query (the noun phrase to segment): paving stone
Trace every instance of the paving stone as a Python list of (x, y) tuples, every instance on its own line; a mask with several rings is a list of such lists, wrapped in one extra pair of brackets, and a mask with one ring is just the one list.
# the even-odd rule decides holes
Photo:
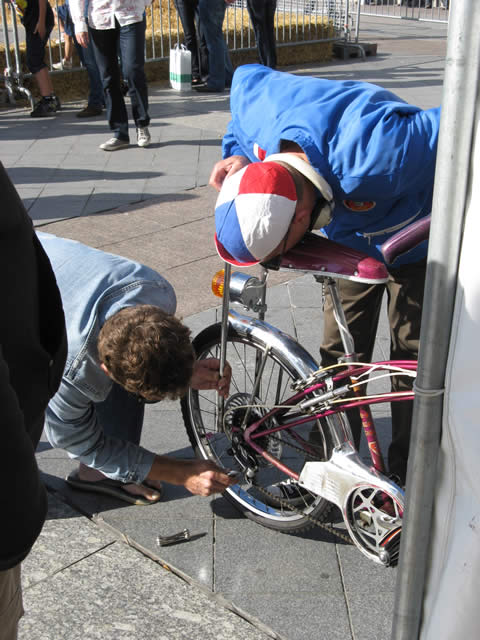
[(77, 640), (148, 640), (152, 638), (163, 640), (174, 638), (189, 640), (230, 640), (234, 638), (257, 640), (267, 637), (264, 633), (232, 612), (222, 607), (204, 593), (192, 587), (127, 545), (119, 542), (101, 550), (57, 573), (49, 581), (47, 590), (42, 582), (25, 590), (24, 601), (27, 614), (20, 623), (19, 640), (57, 640), (62, 637)]
[(49, 492), (49, 503), (48, 516), (40, 537), (37, 541), (32, 552), (22, 564), (22, 581), (24, 589), (28, 589), (33, 586), (45, 582), (57, 573), (108, 546), (115, 542), (117, 536), (103, 530), (53, 495)]

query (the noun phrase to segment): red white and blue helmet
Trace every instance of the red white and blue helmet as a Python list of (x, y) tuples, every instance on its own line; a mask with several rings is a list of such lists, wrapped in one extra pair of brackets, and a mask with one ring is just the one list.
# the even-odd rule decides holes
[(215, 239), (217, 250), (222, 259), (232, 264), (240, 266), (248, 266), (257, 264), (274, 250), (285, 236), (294, 215), (297, 202), (297, 195), (294, 181), (287, 169), (273, 162), (257, 162), (248, 165), (225, 180), (216, 202), (215, 215), (216, 234)]
[(292, 176), (286, 168), (276, 162), (281, 161), (297, 169), (315, 185), (327, 202), (320, 224), (324, 226), (329, 221), (333, 201), (330, 186), (307, 162), (288, 152), (267, 157), (263, 162), (251, 163), (225, 180), (218, 197), (215, 210), (215, 224), (216, 228), (215, 241), (218, 254), (225, 261), (237, 266), (251, 266), (259, 263), (279, 245), (287, 233), (295, 213), (297, 198), (295, 183)]

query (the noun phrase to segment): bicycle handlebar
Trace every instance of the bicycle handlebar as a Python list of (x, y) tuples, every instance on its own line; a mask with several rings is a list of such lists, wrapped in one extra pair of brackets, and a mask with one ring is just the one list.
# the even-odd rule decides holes
[(396, 258), (419, 245), (423, 241), (428, 240), (430, 228), (431, 215), (429, 215), (409, 225), (392, 236), (385, 242), (381, 245), (380, 250), (387, 264), (392, 264)]

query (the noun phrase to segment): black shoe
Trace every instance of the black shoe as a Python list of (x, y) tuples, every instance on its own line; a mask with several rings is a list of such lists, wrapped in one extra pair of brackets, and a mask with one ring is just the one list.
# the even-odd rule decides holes
[(210, 87), (206, 84), (202, 84), (204, 85), (193, 86), (193, 89), (198, 92), (203, 93), (223, 93), (223, 88), (222, 90), (218, 90)]
[(78, 118), (86, 118), (93, 117), (101, 115), (103, 110), (102, 107), (99, 107), (88, 105), (87, 106), (76, 114), (77, 119)]
[(398, 487), (405, 491), (406, 478), (405, 477), (401, 478), (398, 474), (394, 473), (388, 473), (387, 475), (388, 479), (395, 483)]
[(34, 108), (31, 113), (30, 112), (31, 117), (47, 117), (55, 115), (57, 108), (57, 101), (58, 99), (54, 96), (50, 97), (42, 97), (40, 101), (37, 102)]
[(192, 87), (196, 87), (205, 84), (205, 81), (200, 78), (192, 78), (192, 83), (191, 81)]

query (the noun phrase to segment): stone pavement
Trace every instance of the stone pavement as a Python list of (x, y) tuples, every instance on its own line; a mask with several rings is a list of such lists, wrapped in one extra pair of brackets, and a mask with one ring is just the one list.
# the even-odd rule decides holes
[[(367, 640), (389, 638), (396, 571), (375, 566), (354, 549), (316, 528), (295, 536), (269, 531), (243, 518), (221, 497), (208, 499), (192, 496), (181, 488), (166, 484), (164, 501), (144, 508), (69, 490), (62, 478), (75, 466), (62, 451), (52, 449), (45, 439), (38, 448), (38, 461), (51, 495), (50, 513), (43, 532), (24, 566), (26, 616), (20, 625), (20, 640), (101, 639), (246, 639), (274, 637), (289, 640)], [(84, 241), (92, 246), (140, 260), (163, 273), (177, 289), (180, 313), (195, 334), (216, 319), (218, 302), (208, 290), (212, 274), (221, 266), (212, 244), (214, 192), (206, 186), (211, 166), (220, 156), (220, 142), (228, 120), (228, 96), (177, 94), (167, 88), (150, 86), (153, 145), (147, 149), (130, 148), (110, 155), (96, 149), (109, 136), (102, 116), (84, 123), (74, 117), (79, 104), (67, 104), (55, 119), (33, 120), (24, 109), (0, 109), (1, 158), (36, 224), (45, 231)], [(370, 19), (363, 21), (362, 39), (378, 43), (378, 56), (293, 69), (294, 73), (376, 82), (421, 107), (435, 106), (441, 102), (446, 26)], [(284, 274), (271, 279), (267, 320), (295, 335), (314, 356), (317, 352), (322, 320), (320, 291), (308, 275), (294, 278)], [(148, 406), (142, 445), (181, 459), (192, 455), (177, 403)], [(194, 539), (177, 546), (158, 548), (155, 537), (178, 531), (188, 526)], [(389, 339), (384, 321), (378, 335), (378, 357), (386, 357)], [(388, 441), (389, 417), (378, 412), (378, 426), (384, 441)]]

